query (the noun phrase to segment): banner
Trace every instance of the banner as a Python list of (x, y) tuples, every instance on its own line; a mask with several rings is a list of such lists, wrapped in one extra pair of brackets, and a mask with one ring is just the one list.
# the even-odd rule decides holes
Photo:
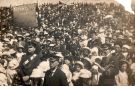
[(38, 22), (36, 12), (36, 4), (28, 4), (26, 5), (22, 5), (13, 7), (13, 22), (14, 26), (21, 27), (37, 27), (38, 26)]

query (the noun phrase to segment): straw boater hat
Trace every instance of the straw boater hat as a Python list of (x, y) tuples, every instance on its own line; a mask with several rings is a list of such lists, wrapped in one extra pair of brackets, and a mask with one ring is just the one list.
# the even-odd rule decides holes
[(18, 34), (17, 35), (17, 39), (20, 38), (24, 39), (24, 37), (22, 35)]
[(130, 49), (130, 46), (126, 45), (123, 45), (124, 48), (129, 49)]
[(31, 75), (29, 76), (32, 78), (39, 78), (44, 77), (44, 72), (41, 70), (43, 69), (37, 68), (33, 70)]
[(83, 59), (87, 61), (91, 64), (92, 64), (92, 60), (91, 62), (90, 58), (86, 58), (88, 57), (84, 58)]
[(91, 72), (86, 69), (81, 69), (80, 73), (80, 77), (83, 78), (90, 78), (91, 76)]
[(81, 50), (83, 53), (85, 50), (89, 52), (89, 55), (91, 51), (89, 47), (83, 47)]
[(80, 61), (76, 61), (75, 64), (78, 65), (79, 65), (83, 68), (84, 68), (84, 64)]
[(98, 71), (99, 67), (97, 65), (93, 65), (92, 68), (93, 69)]

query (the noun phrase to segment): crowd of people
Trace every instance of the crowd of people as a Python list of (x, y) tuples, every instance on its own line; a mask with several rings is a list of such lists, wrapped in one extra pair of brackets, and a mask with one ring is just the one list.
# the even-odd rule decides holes
[(121, 5), (101, 3), (93, 4), (82, 3), (68, 5), (61, 3), (56, 4), (44, 4), (38, 7), (37, 11), (38, 15), (39, 27), (17, 27), (13, 26), (12, 9), (4, 7), (0, 8), (0, 15), (1, 29), (0, 33), (1, 37), (0, 46), (0, 86), (134, 86), (135, 84), (135, 33), (135, 16), (125, 11)]

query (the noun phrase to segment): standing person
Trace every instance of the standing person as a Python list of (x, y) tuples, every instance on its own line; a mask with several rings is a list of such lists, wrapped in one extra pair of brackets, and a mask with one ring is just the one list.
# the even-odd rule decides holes
[(25, 53), (23, 51), (24, 47), (20, 45), (20, 46), (17, 47), (16, 57), (18, 61), (19, 64), (20, 62), (20, 61), (23, 55), (25, 55)]
[(99, 78), (101, 74), (99, 71), (99, 67), (97, 65), (93, 65), (91, 70), (92, 74), (90, 86), (98, 86)]
[(83, 86), (82, 80), (83, 81), (81, 77), (80, 79), (80, 74), (82, 69), (84, 68), (84, 64), (80, 61), (76, 61), (75, 64), (75, 71), (73, 73), (72, 82), (73, 80), (73, 85), (76, 86)]
[(59, 66), (59, 62), (60, 58), (59, 55), (58, 57), (56, 53), (55, 55), (51, 55), (53, 56), (49, 59), (50, 63), (50, 70), (47, 71), (45, 75), (44, 80), (43, 86), (68, 86), (68, 83), (67, 78), (65, 74), (58, 66)]
[(135, 63), (133, 63), (130, 65), (131, 73), (129, 75), (129, 82), (131, 86), (135, 86)]
[(39, 65), (40, 61), (40, 56), (39, 58), (38, 53), (37, 55), (35, 51), (36, 51), (35, 45), (36, 47), (36, 44), (35, 43), (31, 43), (28, 47), (26, 55), (23, 56), (21, 60), (18, 69), (19, 67), (19, 72), (18, 70), (19, 74), (19, 77), (20, 75), (23, 86), (29, 86), (30, 82), (30, 76), (34, 68), (35, 68)]
[(115, 44), (114, 46), (115, 52), (114, 53), (110, 53), (112, 54), (102, 59), (101, 65), (104, 69), (103, 73), (102, 74), (99, 79), (99, 86), (114, 86), (115, 84), (115, 75), (118, 74), (119, 70), (119, 63), (124, 57), (121, 52), (121, 48), (119, 44)]
[(116, 86), (129, 86), (128, 75), (127, 71), (128, 67), (128, 62), (124, 61), (122, 61), (120, 65), (120, 69), (118, 74), (115, 76)]
[(4, 67), (4, 60), (0, 59), (0, 86), (8, 86), (6, 73), (6, 69)]

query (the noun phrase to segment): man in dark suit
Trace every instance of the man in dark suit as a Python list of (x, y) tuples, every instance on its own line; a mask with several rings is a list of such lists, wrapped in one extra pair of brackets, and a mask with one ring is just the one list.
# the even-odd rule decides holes
[(60, 69), (59, 70), (58, 64), (59, 66), (59, 61), (60, 57), (56, 55), (53, 55), (50, 59), (50, 70), (47, 71), (45, 75), (44, 80), (43, 86), (68, 86), (67, 78), (63, 71)]
[(30, 78), (30, 76), (34, 68), (36, 68), (39, 64), (41, 62), (40, 57), (37, 53), (36, 55), (36, 51), (35, 53), (36, 49), (35, 46), (37, 45), (35, 43), (31, 43), (28, 47), (26, 55), (22, 56), (22, 58), (19, 65), (18, 69), (20, 69), (18, 71), (19, 75), (21, 78), (21, 79), (23, 86), (29, 86), (30, 82), (29, 84)]

